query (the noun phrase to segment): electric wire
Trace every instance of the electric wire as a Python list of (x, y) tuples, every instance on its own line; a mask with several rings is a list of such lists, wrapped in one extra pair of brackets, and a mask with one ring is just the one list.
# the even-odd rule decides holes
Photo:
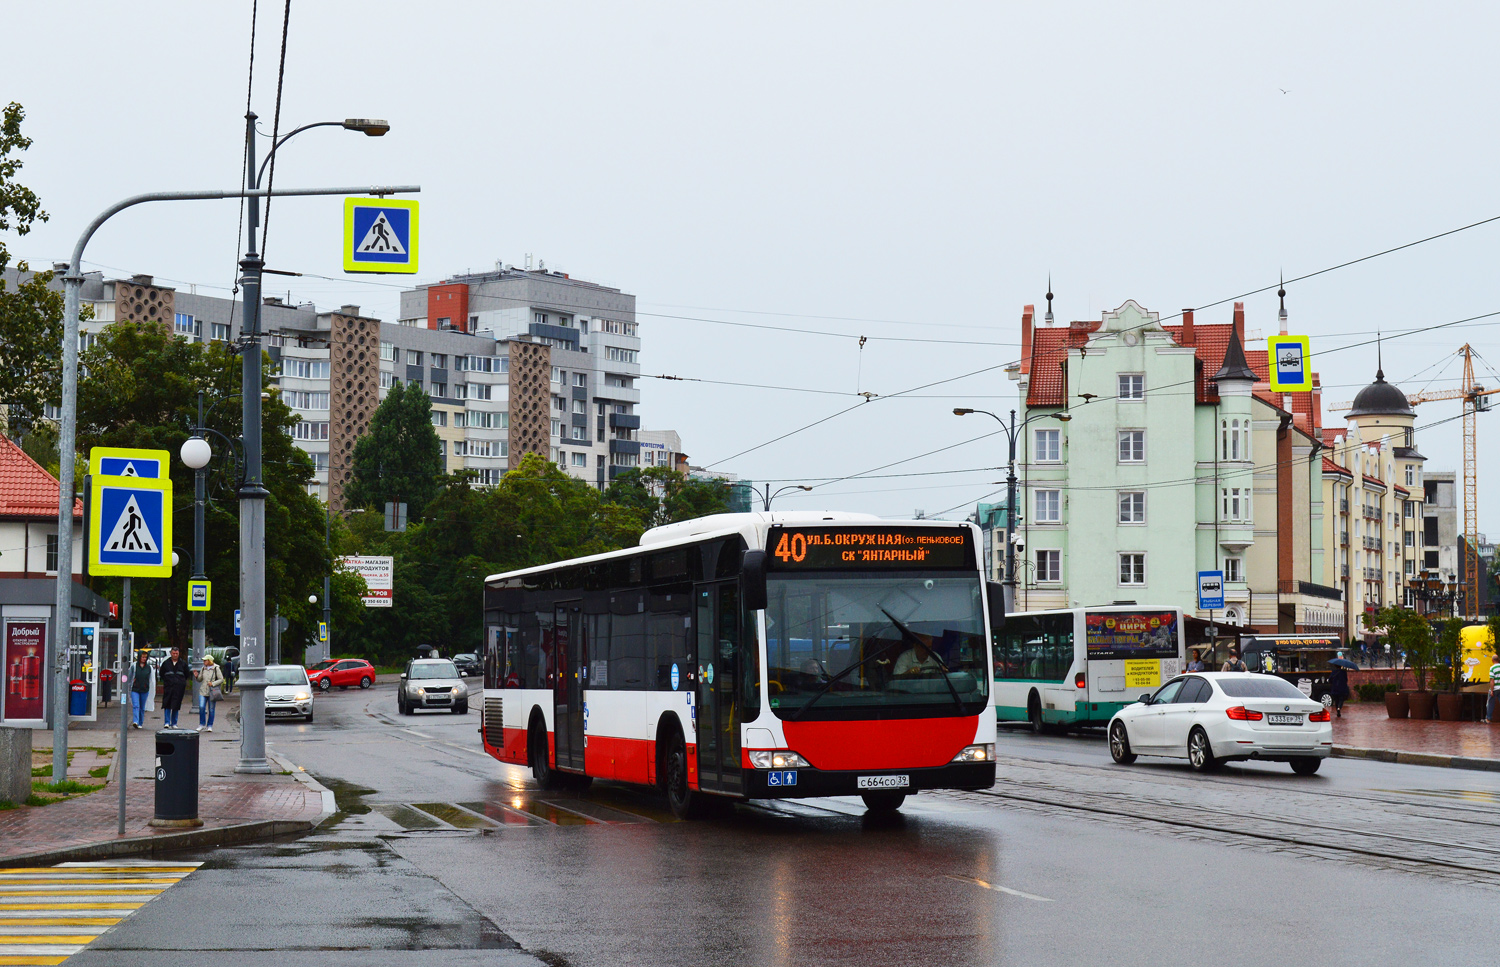
[(276, 168), (276, 148), (279, 137), (279, 123), (282, 104), (284, 81), (284, 71), (287, 53), (291, 0), (285, 0), (283, 25), (278, 72), (270, 158), (264, 209), (265, 215), (262, 225), (260, 251), (263, 259), (266, 253), (266, 242), (268, 235), (269, 219), (273, 197), (274, 180)]

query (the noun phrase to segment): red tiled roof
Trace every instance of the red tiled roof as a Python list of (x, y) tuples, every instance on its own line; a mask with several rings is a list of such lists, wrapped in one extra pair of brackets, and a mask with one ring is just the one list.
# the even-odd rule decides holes
[(1404, 494), (1410, 496), (1410, 491), (1406, 488), (1400, 485), (1396, 485), (1394, 489), (1397, 493)]
[(1371, 484), (1382, 487), (1386, 486), (1384, 481), (1377, 477), (1366, 474), (1363, 475), (1363, 479), (1366, 484)]
[[(1220, 371), (1226, 355), (1233, 326), (1229, 324), (1212, 324), (1200, 323), (1194, 325), (1194, 349), (1199, 362), (1196, 374), (1196, 400), (1200, 403), (1213, 403), (1218, 401), (1217, 388), (1208, 377)], [(1164, 326), (1178, 344), (1183, 345), (1183, 326)]]
[(1068, 402), (1064, 369), (1070, 348), (1082, 347), (1087, 343), (1089, 335), (1101, 327), (1103, 320), (1091, 322), (1079, 321), (1064, 327), (1039, 328), (1034, 330), (1029, 368), (1030, 379), (1027, 398), (1027, 406), (1066, 406)]
[[(58, 512), (59, 481), (40, 466), (16, 444), (5, 436), (0, 436), (0, 517), (24, 517), (55, 520)], [(75, 501), (75, 517), (82, 517), (82, 502)]]
[(1352, 478), (1352, 472), (1338, 465), (1327, 457), (1322, 457), (1322, 468), (1324, 473), (1334, 473), (1340, 475), (1347, 476)]

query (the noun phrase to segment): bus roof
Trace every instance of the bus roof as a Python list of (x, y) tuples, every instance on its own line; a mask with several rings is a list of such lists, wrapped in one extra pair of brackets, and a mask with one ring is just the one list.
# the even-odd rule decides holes
[(560, 567), (594, 563), (625, 557), (650, 549), (661, 549), (706, 539), (736, 535), (746, 536), (762, 526), (812, 526), (828, 524), (954, 527), (974, 527), (970, 522), (928, 519), (890, 520), (866, 514), (831, 511), (771, 511), (712, 515), (652, 528), (643, 533), (638, 546), (511, 571), (488, 575), (486, 582), (546, 572)]

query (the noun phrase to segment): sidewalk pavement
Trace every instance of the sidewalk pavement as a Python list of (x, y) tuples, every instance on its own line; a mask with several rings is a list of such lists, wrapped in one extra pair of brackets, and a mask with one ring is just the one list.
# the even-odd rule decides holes
[[(147, 714), (145, 728), (128, 730), (125, 835), (118, 835), (118, 751), (107, 785), (100, 791), (47, 806), (23, 807), (0, 813), (0, 866), (37, 865), (223, 845), (309, 831), (334, 811), (333, 795), (304, 772), (271, 751), (272, 775), (239, 775), (233, 771), (239, 760), (238, 693), (219, 702), (213, 732), (200, 733), (199, 814), (204, 826), (193, 829), (159, 829), (148, 825), (154, 814), (155, 731), (163, 727), (162, 709)], [(99, 711), (99, 722), (72, 724), (69, 736), (69, 748), (118, 746), (120, 709), (114, 705)], [(51, 731), (38, 730), (32, 734), (35, 749), (51, 749)], [(187, 728), (197, 727), (196, 710), (190, 715), (185, 702), (178, 725)], [(79, 771), (83, 755), (75, 755), (68, 774)]]
[(1362, 702), (1345, 705), (1342, 718), (1334, 718), (1333, 726), (1336, 756), (1367, 758), (1412, 764), (1442, 766), (1500, 772), (1500, 726), (1473, 722), (1446, 722), (1434, 720), (1390, 719), (1383, 703)]

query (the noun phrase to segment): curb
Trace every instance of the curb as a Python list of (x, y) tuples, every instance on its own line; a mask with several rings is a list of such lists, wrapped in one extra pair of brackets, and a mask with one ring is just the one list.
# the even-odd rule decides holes
[(140, 855), (197, 848), (221, 847), (263, 840), (286, 835), (300, 835), (312, 831), (314, 824), (306, 821), (265, 820), (213, 828), (129, 838), (22, 855), (0, 858), (0, 867), (51, 865), (63, 862), (93, 861), (123, 856)]
[(272, 759), (285, 771), (291, 773), (296, 780), (320, 794), (322, 807), (319, 816), (311, 822), (310, 829), (314, 829), (320, 825), (338, 810), (334, 793), (316, 780), (311, 774), (282, 755), (268, 749), (268, 757)]
[(1393, 763), (1452, 768), (1479, 771), (1500, 772), (1500, 760), (1471, 757), (1409, 752), (1397, 750), (1360, 748), (1334, 745), (1332, 752), (1333, 757), (1366, 759)]

